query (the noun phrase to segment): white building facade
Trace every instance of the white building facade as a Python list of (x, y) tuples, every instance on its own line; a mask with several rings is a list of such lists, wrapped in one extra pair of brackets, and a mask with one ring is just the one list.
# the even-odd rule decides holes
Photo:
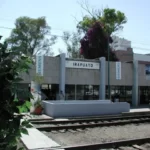
[(123, 38), (120, 38), (116, 36), (111, 37), (113, 38), (113, 41), (112, 46), (113, 50), (121, 50), (125, 51), (129, 48), (131, 48), (131, 41), (127, 40)]

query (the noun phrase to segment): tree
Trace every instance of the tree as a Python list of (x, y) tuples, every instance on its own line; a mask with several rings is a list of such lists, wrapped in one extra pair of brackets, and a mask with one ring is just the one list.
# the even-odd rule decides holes
[(12, 31), (10, 36), (7, 40), (7, 42), (12, 50), (20, 50), (25, 53), (29, 55), (32, 55), (36, 53), (42, 53), (52, 55), (52, 51), (51, 46), (55, 43), (56, 37), (54, 36), (50, 36), (50, 28), (47, 24), (46, 19), (43, 17), (42, 17), (35, 19), (27, 17), (21, 17), (16, 20), (15, 27)]
[(83, 3), (79, 5), (88, 13), (88, 15), (84, 16), (82, 20), (78, 23), (77, 28), (82, 32), (86, 33), (88, 30), (96, 21), (101, 23), (103, 27), (103, 30), (109, 35), (110, 35), (119, 31), (122, 29), (123, 29), (123, 25), (127, 22), (127, 19), (124, 13), (120, 11), (113, 9), (109, 8), (105, 8), (100, 11), (101, 10), (96, 10), (94, 9), (90, 10), (88, 5), (87, 3)]
[[(4, 44), (0, 43), (0, 94), (1, 97), (0, 102), (0, 147), (1, 149), (10, 150), (16, 150), (17, 148), (17, 143), (20, 137), (21, 137), (21, 133), (27, 134), (28, 133), (26, 129), (26, 128), (31, 127), (31, 126), (27, 120), (25, 120), (21, 122), (22, 117), (19, 113), (27, 111), (30, 107), (30, 102), (26, 101), (23, 104), (18, 100), (17, 95), (18, 90), (22, 90), (17, 87), (17, 85), (22, 79), (19, 77), (21, 72), (28, 72), (29, 67), (31, 64), (31, 59), (22, 52), (22, 56), (20, 56), (20, 51), (9, 51), (7, 48), (7, 44), (5, 41)], [(30, 93), (27, 93), (30, 98)], [(15, 115), (16, 112), (18, 115)]]
[[(94, 59), (100, 57), (102, 57), (106, 55), (105, 53), (108, 48), (108, 38), (105, 34), (101, 25), (99, 22), (96, 22), (88, 31), (85, 35), (80, 42), (81, 44), (81, 54), (87, 59)], [(109, 42), (111, 40), (110, 38)]]
[[(97, 10), (90, 11), (87, 4), (85, 2), (85, 5), (81, 4), (81, 6), (89, 15), (84, 16), (82, 20), (82, 21), (79, 22), (77, 26), (78, 31), (84, 33), (85, 35), (84, 37), (81, 41), (81, 53), (85, 55), (83, 56), (86, 58), (93, 59), (98, 57), (102, 57), (102, 56), (106, 57), (107, 60), (108, 58), (108, 43), (110, 43), (112, 42), (111, 35), (123, 29), (123, 26), (127, 21), (125, 14), (120, 11), (116, 11), (115, 9), (106, 8), (101, 11)], [(112, 61), (116, 61), (117, 59), (114, 53), (110, 50), (110, 60)], [(93, 40), (93, 41), (91, 40), (92, 38)]]
[(81, 56), (79, 52), (80, 47), (80, 43), (81, 35), (80, 36), (79, 32), (75, 32), (71, 33), (67, 32), (65, 32), (64, 31), (63, 36), (62, 38), (66, 46), (67, 50), (67, 54), (69, 58), (80, 58)]

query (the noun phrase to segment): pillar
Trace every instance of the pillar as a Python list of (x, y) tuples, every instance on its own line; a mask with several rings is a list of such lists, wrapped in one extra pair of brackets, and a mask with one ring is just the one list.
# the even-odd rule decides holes
[(99, 99), (101, 100), (105, 100), (105, 96), (106, 86), (105, 80), (106, 72), (106, 68), (105, 70), (106, 66), (106, 62), (105, 57), (102, 57), (99, 59), (100, 63), (100, 78), (99, 93)]
[(139, 61), (135, 60), (133, 62), (133, 80), (132, 95), (132, 104), (134, 107), (138, 106), (138, 62)]
[(77, 94), (77, 85), (75, 83), (75, 100), (77, 100), (76, 96)]
[(61, 53), (63, 54), (60, 54), (60, 73), (59, 78), (60, 76), (59, 81), (59, 92), (62, 91), (65, 97), (65, 69), (66, 71), (65, 66), (66, 61), (65, 58), (65, 53)]

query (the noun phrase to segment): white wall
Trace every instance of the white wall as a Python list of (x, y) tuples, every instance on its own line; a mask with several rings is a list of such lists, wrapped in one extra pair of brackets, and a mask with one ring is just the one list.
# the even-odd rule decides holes
[(131, 41), (129, 41), (123, 38), (120, 38), (116, 36), (112, 37), (113, 39), (113, 41), (112, 46), (114, 50), (127, 50), (127, 48), (131, 48)]

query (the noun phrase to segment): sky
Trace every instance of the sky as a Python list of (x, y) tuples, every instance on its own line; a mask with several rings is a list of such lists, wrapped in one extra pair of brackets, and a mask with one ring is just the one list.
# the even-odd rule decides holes
[[(76, 30), (77, 21), (81, 21), (82, 17), (87, 13), (83, 10), (79, 4), (79, 2), (83, 2), (83, 0), (0, 0), (0, 11), (1, 9), (0, 18), (0, 35), (2, 35), (3, 39), (8, 38), (11, 32), (11, 29), (5, 29), (8, 28), (15, 28), (14, 23), (16, 19), (21, 16), (26, 16), (34, 18), (45, 16), (48, 24), (51, 28), (51, 33), (54, 35), (58, 35), (57, 43), (53, 46), (53, 50), (56, 56), (60, 47), (65, 53), (66, 49), (61, 37), (64, 31), (69, 31), (71, 32)], [(150, 1), (148, 0), (92, 0), (88, 0), (88, 3), (91, 8), (99, 9), (107, 7), (116, 9), (124, 12), (128, 20), (128, 22), (124, 25), (124, 29), (117, 35), (131, 41), (132, 43), (132, 47), (135, 53), (142, 53), (140, 54), (150, 53), (150, 37), (149, 39), (150, 31), (150, 16), (149, 18), (150, 10)], [(4, 28), (1, 27), (6, 27)]]

